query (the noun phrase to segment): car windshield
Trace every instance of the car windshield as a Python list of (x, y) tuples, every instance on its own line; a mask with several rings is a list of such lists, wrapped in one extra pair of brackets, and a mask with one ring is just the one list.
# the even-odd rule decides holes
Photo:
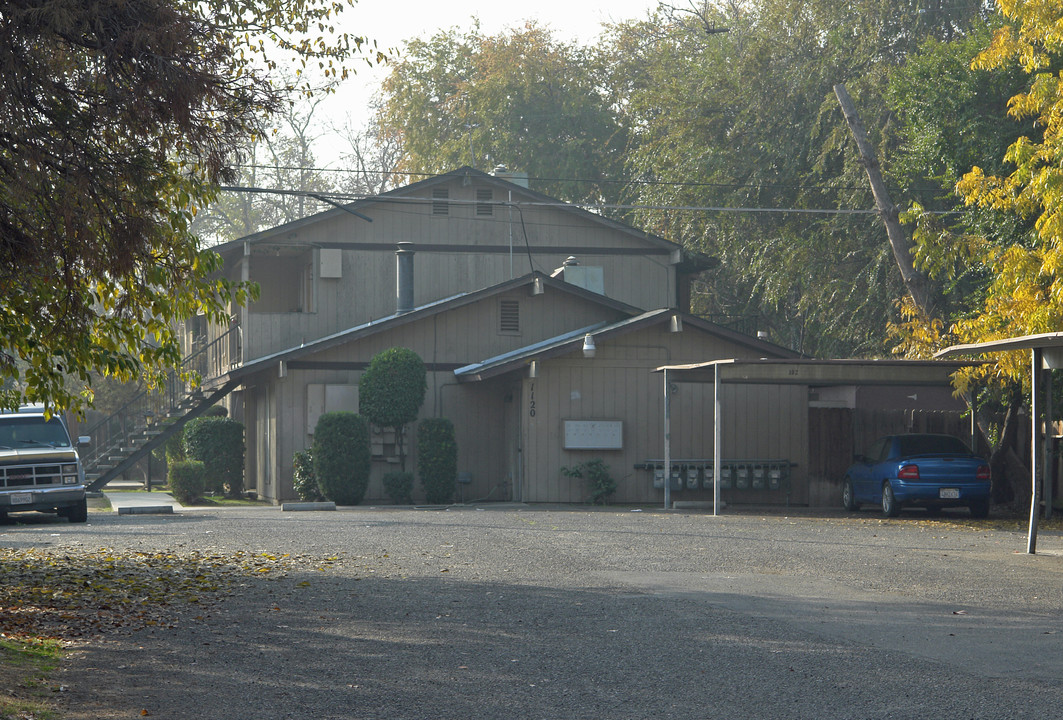
[(962, 441), (952, 436), (940, 435), (913, 435), (898, 437), (898, 447), (900, 456), (904, 457), (921, 455), (944, 454), (970, 454), (970, 451)]
[(68, 436), (62, 423), (54, 417), (46, 421), (42, 416), (13, 415), (0, 418), (0, 448), (20, 449), (19, 448), (44, 446), (48, 447), (69, 446)]

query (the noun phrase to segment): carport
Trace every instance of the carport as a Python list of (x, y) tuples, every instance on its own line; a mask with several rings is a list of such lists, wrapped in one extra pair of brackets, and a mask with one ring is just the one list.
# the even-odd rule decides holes
[[(951, 346), (935, 354), (935, 358), (982, 355), (990, 353), (1023, 350), (1031, 350), (1031, 400), (1030, 404), (1031, 428), (1031, 503), (1029, 523), (1027, 552), (1035, 555), (1038, 526), (1041, 480), (1049, 477), (1051, 458), (1044, 436), (1052, 416), (1052, 377), (1051, 370), (1063, 368), (1063, 333), (1056, 332), (1016, 337), (986, 342)], [(1050, 484), (1046, 482), (1046, 513), (1051, 511)]]
[[(951, 387), (951, 376), (959, 370), (980, 363), (972, 361), (916, 360), (800, 359), (724, 359), (695, 364), (660, 366), (655, 371), (663, 374), (664, 394), (664, 463), (666, 470), (671, 467), (671, 383), (714, 383), (713, 432), (713, 468), (720, 468), (722, 461), (722, 419), (727, 411), (722, 405), (720, 389), (723, 383), (803, 385), (809, 387), (854, 386), (904, 386)], [(718, 516), (721, 502), (721, 482), (713, 482), (713, 514)], [(670, 482), (664, 482), (664, 507), (671, 508)], [(975, 420), (972, 414), (971, 431), (974, 436)]]

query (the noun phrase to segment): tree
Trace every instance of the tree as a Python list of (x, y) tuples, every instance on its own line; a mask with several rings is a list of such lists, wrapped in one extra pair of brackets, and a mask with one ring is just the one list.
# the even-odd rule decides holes
[(573, 202), (609, 200), (616, 197), (616, 186), (606, 182), (619, 174), (626, 138), (602, 90), (596, 56), (590, 51), (554, 40), (549, 31), (531, 23), (490, 37), (482, 34), (477, 26), (462, 35), (455, 28), (426, 40), (412, 40), (384, 83), (380, 124), (385, 135), (394, 138), (403, 151), (402, 171), (413, 173), (440, 173), (464, 164), (487, 170), (499, 164), (530, 173), (533, 189)]
[[(631, 139), (628, 204), (642, 207), (633, 214), (636, 225), (720, 259), (720, 266), (695, 286), (695, 311), (721, 322), (744, 317), (794, 349), (825, 356), (880, 355), (888, 350), (881, 331), (895, 315), (894, 302), (903, 290), (882, 225), (873, 215), (818, 212), (824, 210), (874, 207), (867, 180), (832, 88), (844, 82), (857, 102), (873, 144), (887, 160), (896, 144), (889, 131), (892, 110), (882, 99), (888, 69), (903, 64), (924, 37), (955, 38), (985, 21), (976, 5), (942, 7), (939, 3), (862, 0), (855, 2), (760, 0), (756, 2), (692, 3), (662, 10), (646, 21), (616, 26), (607, 38), (613, 59), (607, 82)], [(741, 212), (684, 211), (675, 208), (746, 208)]]
[[(211, 277), (221, 261), (199, 245), (189, 226), (194, 214), (214, 197), (217, 183), (230, 179), (236, 149), (259, 127), (259, 118), (276, 110), (289, 88), (271, 86), (264, 72), (282, 54), (320, 63), (328, 74), (343, 75), (342, 61), (365, 40), (342, 34), (332, 44), (305, 31), (316, 24), (325, 29), (342, 4), (319, 0), (290, 4), (269, 0), (214, 0), (208, 3), (104, 0), (94, 3), (57, 0), (46, 5), (4, 2), (0, 7), (0, 98), (0, 279), (0, 406), (13, 407), (27, 401), (80, 409), (91, 402), (90, 373), (156, 382), (181, 359), (174, 321), (200, 313), (219, 322), (230, 314), (230, 302), (245, 302), (252, 289)], [(84, 385), (80, 390), (65, 386), (67, 375)], [(264, 33), (272, 43), (258, 43)]]
[[(314, 89), (314, 95), (284, 104), (272, 115), (274, 127), (254, 136), (242, 149), (242, 159), (233, 187), (221, 190), (217, 199), (197, 215), (192, 225), (193, 232), (214, 244), (230, 241), (328, 209), (331, 205), (313, 197), (336, 192), (334, 185), (322, 171), (316, 168), (316, 159), (312, 147), (317, 138), (314, 128), (315, 114), (326, 94), (335, 88), (336, 82), (327, 81)], [(285, 72), (281, 74), (288, 86), (295, 83)]]
[(375, 426), (393, 428), (400, 461), (400, 469), (405, 471), (404, 426), (415, 419), (424, 401), (427, 388), (425, 367), (420, 357), (413, 351), (407, 348), (395, 347), (379, 353), (372, 359), (369, 366), (359, 379), (359, 411)]

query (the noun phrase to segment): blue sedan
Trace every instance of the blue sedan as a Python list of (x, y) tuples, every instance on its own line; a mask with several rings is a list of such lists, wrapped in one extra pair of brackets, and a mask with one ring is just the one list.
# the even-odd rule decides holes
[(855, 511), (864, 503), (880, 505), (885, 517), (896, 517), (904, 506), (923, 507), (934, 514), (946, 507), (968, 507), (972, 517), (983, 518), (988, 515), (990, 502), (990, 468), (985, 460), (973, 454), (964, 442), (952, 436), (937, 434), (905, 434), (885, 437), (877, 441), (865, 456), (857, 455), (845, 475), (842, 501), (846, 510)]

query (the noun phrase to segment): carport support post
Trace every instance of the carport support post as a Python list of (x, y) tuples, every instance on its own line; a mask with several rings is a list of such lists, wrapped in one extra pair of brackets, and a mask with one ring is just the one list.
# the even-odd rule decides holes
[(713, 515), (718, 516), (721, 497), (721, 488), (720, 484), (721, 474), (721, 459), (722, 455), (721, 444), (721, 424), (720, 419), (721, 411), (720, 388), (720, 368), (718, 364), (714, 368), (714, 411), (713, 415), (714, 421), (713, 477)]
[(1042, 455), (1041, 450), (1042, 443), (1040, 423), (1041, 405), (1039, 397), (1040, 391), (1039, 379), (1042, 372), (1043, 349), (1035, 346), (1032, 351), (1031, 384), (1031, 401), (1030, 410), (1032, 427), (1031, 432), (1031, 503), (1027, 554), (1035, 554), (1038, 524), (1039, 508), (1039, 493), (1038, 470), (1041, 466)]
[(671, 500), (670, 495), (671, 473), (670, 425), (670, 389), (668, 373), (668, 368), (663, 369), (664, 387), (664, 464), (665, 468), (664, 487), (664, 507), (666, 510), (670, 508)]

